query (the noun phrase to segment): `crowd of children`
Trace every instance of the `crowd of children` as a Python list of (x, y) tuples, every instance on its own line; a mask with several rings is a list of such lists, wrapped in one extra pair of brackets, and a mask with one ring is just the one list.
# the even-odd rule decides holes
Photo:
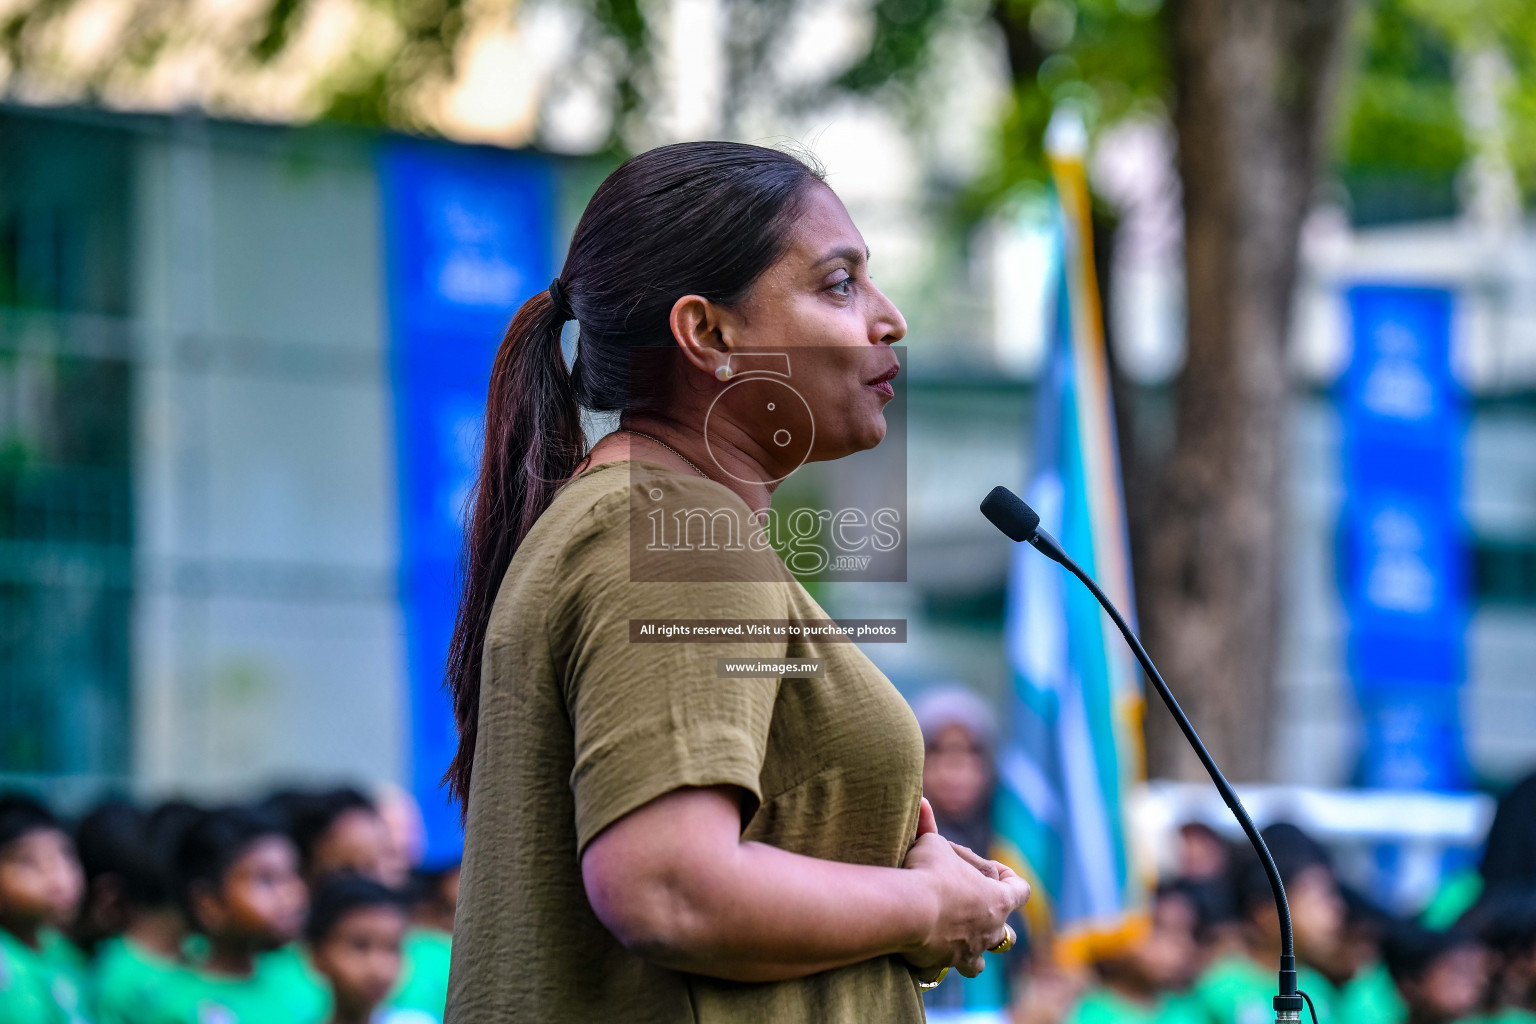
[[(1339, 880), (1328, 850), (1298, 827), (1281, 822), (1263, 833), (1285, 883), (1292, 919), (1300, 987), (1311, 998), (1318, 1024), (1536, 1024), (1536, 778), (1533, 773), (1501, 797), (1477, 868), (1451, 876), (1426, 910), (1407, 918), (1389, 913)], [(1022, 941), (1007, 953), (987, 955), (988, 968), (976, 979), (950, 979), (924, 996), (930, 1021), (969, 1024), (1271, 1024), (1282, 936), (1267, 873), (1247, 843), (1231, 844), (1207, 825), (1192, 822), (1181, 829), (1177, 872), (1156, 891), (1143, 928), (1125, 930), (1086, 965), (1064, 955), (1069, 946), (1051, 940), (1048, 901), (1037, 894), (1019, 925)], [(922, 694), (913, 706), (925, 739), (924, 789), (942, 833), (978, 851), (994, 849), (990, 808), (996, 783), (996, 730), (991, 706), (963, 687), (943, 684)]]
[[(1526, 862), (1523, 876), (1480, 886), (1460, 915), (1438, 927), (1390, 914), (1339, 882), (1327, 850), (1295, 826), (1277, 823), (1263, 832), (1287, 885), (1301, 988), (1310, 999), (1319, 1024), (1536, 1024), (1536, 860)], [(1018, 973), (1012, 1018), (1015, 1024), (1263, 1024), (1273, 1021), (1280, 939), (1279, 920), (1265, 871), (1247, 847), (1229, 847), (1205, 827), (1185, 828), (1186, 873), (1156, 891), (1149, 930), (1139, 939), (1077, 971), (1038, 955)]]
[(458, 867), (427, 871), (411, 867), (409, 849), (373, 801), (354, 789), (279, 792), (256, 804), (206, 808), (175, 800), (149, 809), (114, 800), (94, 808), (70, 827), (30, 796), (0, 794), (0, 1022), (18, 1024), (441, 1024), (446, 993)]
[[(116, 800), (101, 804), (69, 827), (29, 796), (0, 794), (0, 1023), (19, 1024), (440, 1024), (445, 1004), (457, 883), (457, 866), (430, 872), (411, 867), (409, 851), (378, 806), (354, 789), (279, 792), (256, 804), (207, 808), (176, 800), (147, 809)], [(1327, 849), (1294, 825), (1270, 825), (1263, 833), (1287, 885), (1300, 981), (1321, 1024), (1536, 1024), (1536, 782), (1533, 776), (1501, 801), (1480, 870), (1449, 881), (1438, 900), (1414, 920), (1395, 917), (1339, 882)], [(1183, 829), (1180, 873), (1156, 891), (1148, 926), (1138, 938), (1075, 970), (1046, 954), (1046, 942), (1025, 943), (1006, 966), (1013, 1024), (1269, 1024), (1280, 944), (1279, 922), (1265, 871), (1249, 848), (1229, 844), (1204, 825)], [(969, 790), (935, 770), (931, 794), (947, 807), (968, 803)], [(945, 742), (952, 706), (924, 709)], [(952, 753), (985, 763), (987, 747), (979, 744)]]

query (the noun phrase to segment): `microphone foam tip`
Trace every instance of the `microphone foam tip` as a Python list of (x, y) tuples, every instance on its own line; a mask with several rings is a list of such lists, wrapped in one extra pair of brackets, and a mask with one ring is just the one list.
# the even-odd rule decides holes
[(981, 502), (980, 509), (984, 516), (1005, 535), (1016, 542), (1028, 542), (1035, 536), (1040, 524), (1040, 517), (1030, 506), (1010, 490), (1001, 485), (993, 488)]

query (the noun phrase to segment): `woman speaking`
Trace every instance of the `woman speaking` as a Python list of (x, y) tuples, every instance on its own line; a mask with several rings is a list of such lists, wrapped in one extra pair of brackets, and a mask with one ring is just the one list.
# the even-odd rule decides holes
[[(467, 538), (465, 582), (447, 671), (461, 740), (448, 780), (466, 810), (466, 838), (446, 1024), (667, 1024), (733, 1022), (900, 1024), (924, 1020), (919, 985), (950, 965), (974, 975), (985, 951), (1012, 941), (1004, 919), (1028, 897), (1028, 886), (1005, 868), (941, 838), (921, 797), (923, 738), (903, 698), (854, 644), (827, 639), (734, 637), (720, 643), (638, 642), (634, 620), (787, 621), (827, 618), (760, 536), (773, 487), (804, 460), (833, 460), (879, 444), (905, 321), (869, 278), (866, 246), (837, 197), (808, 166), (780, 151), (738, 144), (694, 143), (655, 149), (626, 162), (599, 187), (580, 220), (559, 278), (517, 311), (494, 360), (486, 414), (484, 451)], [(721, 678), (721, 659), (820, 658), (824, 674), (810, 678)], [(732, 378), (766, 353), (779, 356), (793, 385), (776, 401)], [(618, 412), (620, 427), (586, 450), (581, 410)], [(578, 324), (577, 358), (567, 370), (560, 334), (566, 320)], [(728, 535), (667, 538), (665, 524), (692, 525)], [(748, 542), (731, 534), (731, 518), (755, 531)]]

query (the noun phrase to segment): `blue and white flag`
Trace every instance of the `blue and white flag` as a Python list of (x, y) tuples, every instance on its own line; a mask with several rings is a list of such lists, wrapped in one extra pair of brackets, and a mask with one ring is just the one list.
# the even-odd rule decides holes
[[(995, 821), (999, 857), (1027, 876), (1035, 887), (1029, 915), (1037, 942), (1044, 938), (1062, 961), (1081, 962), (1111, 954), (1144, 933), (1147, 923), (1147, 883), (1133, 853), (1127, 810), (1130, 791), (1144, 776), (1141, 725), (1143, 698), (1139, 675), (1123, 640), (1090, 593), (1058, 566), (1026, 545), (1016, 546), (1010, 576), (1006, 630), (1012, 685), (1010, 740), (1002, 751)], [(1025, 499), (1041, 514), (1042, 524), (1124, 612), (1133, 612), (1125, 521), (1099, 300), (1093, 267), (1081, 123), (1053, 121), (1048, 147), (1059, 205), (1054, 328), (1038, 390), (1035, 460)]]

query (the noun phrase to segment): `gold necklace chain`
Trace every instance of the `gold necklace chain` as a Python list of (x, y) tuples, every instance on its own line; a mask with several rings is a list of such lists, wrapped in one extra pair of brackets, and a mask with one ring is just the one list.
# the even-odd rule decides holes
[(670, 452), (681, 460), (698, 475), (706, 479), (711, 479), (695, 464), (680, 452), (660, 439), (646, 433), (626, 428), (618, 428), (616, 432), (628, 433), (645, 438)]

